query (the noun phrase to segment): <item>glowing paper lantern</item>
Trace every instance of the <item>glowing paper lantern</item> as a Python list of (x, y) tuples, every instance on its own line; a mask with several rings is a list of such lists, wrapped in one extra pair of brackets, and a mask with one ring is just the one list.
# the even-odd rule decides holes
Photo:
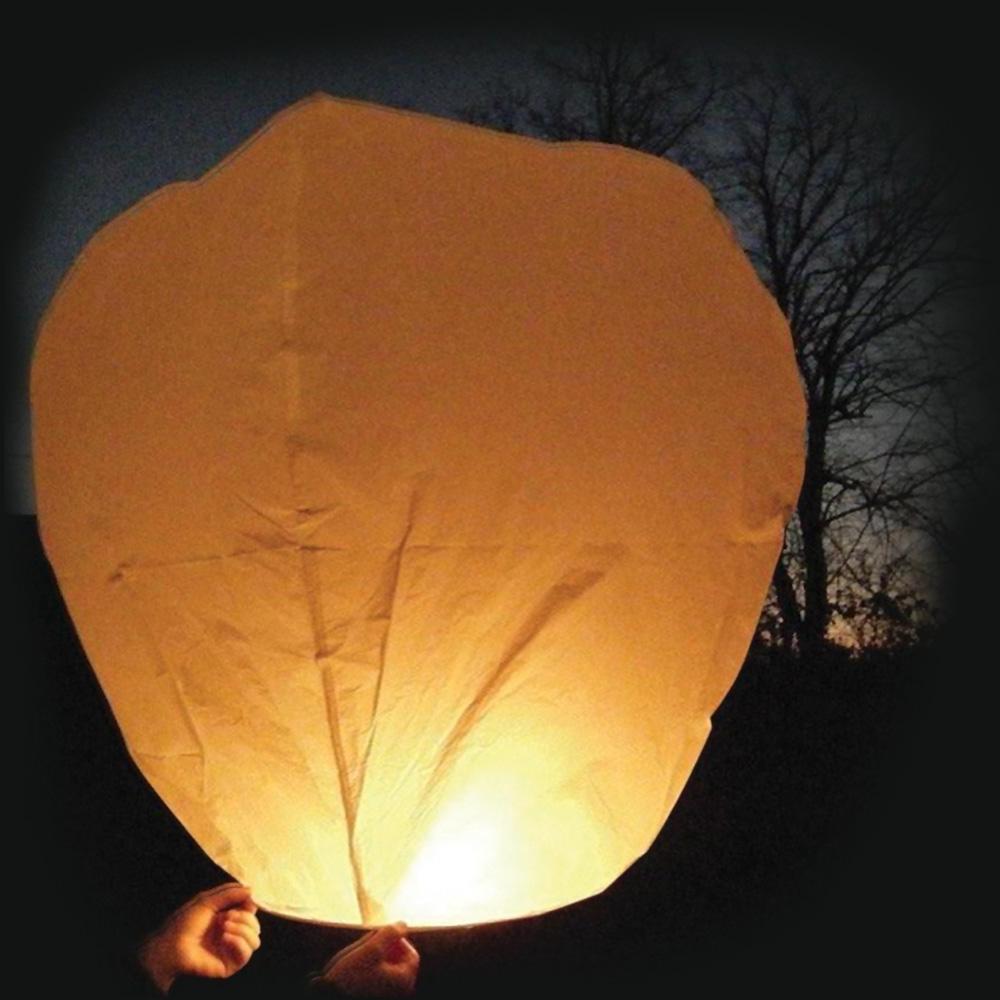
[(787, 328), (704, 189), (683, 171), (659, 159), (596, 144), (552, 145), (387, 109), (318, 97), (292, 107), (201, 181), (167, 187), (109, 225), (88, 245), (45, 318), (33, 370), (37, 495), (44, 542), (82, 640), (139, 768), (207, 852), (276, 912), (353, 925), (403, 917), (416, 925), (487, 921), (547, 910), (600, 891), (649, 847), (685, 783), (748, 645), (799, 482), (804, 411)]

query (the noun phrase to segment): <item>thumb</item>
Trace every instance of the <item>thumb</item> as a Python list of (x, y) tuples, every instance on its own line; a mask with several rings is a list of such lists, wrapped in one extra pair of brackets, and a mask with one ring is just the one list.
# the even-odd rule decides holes
[(375, 948), (380, 956), (394, 960), (398, 950), (398, 944), (404, 937), (408, 929), (407, 925), (403, 921), (381, 927), (375, 932), (370, 940), (370, 944)]
[(228, 883), (202, 893), (198, 898), (199, 902), (203, 903), (216, 912), (220, 912), (224, 910), (250, 903), (253, 891), (248, 887), (235, 883)]
[(408, 963), (414, 963), (419, 961), (419, 954), (407, 938), (401, 937), (390, 943), (385, 952), (383, 957), (388, 964), (393, 965)]

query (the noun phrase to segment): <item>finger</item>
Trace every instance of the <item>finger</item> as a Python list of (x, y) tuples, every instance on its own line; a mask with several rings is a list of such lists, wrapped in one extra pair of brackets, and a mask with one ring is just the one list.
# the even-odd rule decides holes
[(222, 936), (236, 936), (244, 938), (251, 946), (252, 950), (257, 950), (260, 946), (260, 938), (259, 933), (249, 926), (245, 924), (227, 920), (222, 927)]
[(379, 928), (372, 937), (371, 942), (378, 950), (379, 954), (385, 956), (388, 950), (394, 947), (395, 943), (404, 937), (408, 929), (406, 923), (398, 922)]
[(218, 894), (227, 892), (237, 888), (240, 889), (246, 888), (237, 883), (233, 882), (223, 884), (201, 892), (185, 902), (175, 913), (180, 913), (198, 905), (203, 903), (209, 906), (210, 908), (215, 909), (214, 899)]
[(373, 940), (376, 934), (375, 929), (368, 932), (358, 939), (338, 952), (334, 957), (343, 957), (357, 950), (368, 946)]
[(389, 964), (419, 963), (419, 954), (411, 942), (404, 937), (400, 937), (389, 943), (383, 951), (383, 957)]
[(219, 893), (227, 891), (234, 888), (243, 888), (242, 884), (234, 881), (218, 885), (202, 891), (194, 897), (194, 901), (203, 901)]
[(258, 912), (259, 908), (255, 901), (251, 897), (241, 903), (236, 907), (231, 908), (247, 912), (251, 914), (255, 914)]
[(206, 905), (217, 912), (227, 909), (252, 904), (252, 892), (250, 888), (236, 883), (229, 883), (204, 892), (197, 897), (198, 901)]
[(241, 968), (249, 962), (254, 950), (249, 941), (239, 934), (224, 933), (222, 937), (222, 944), (227, 954), (236, 968)]
[(226, 921), (231, 921), (235, 923), (244, 925), (252, 929), (258, 936), (261, 932), (260, 924), (256, 916), (248, 911), (240, 908), (235, 908), (224, 911), (219, 915)]
[(323, 974), (332, 969), (336, 964), (347, 956), (370, 943), (377, 932), (374, 930), (367, 933), (347, 946), (333, 954), (327, 961), (323, 968)]
[(417, 972), (417, 967), (396, 966), (385, 971), (385, 977), (393, 986), (396, 996), (411, 996), (415, 991)]

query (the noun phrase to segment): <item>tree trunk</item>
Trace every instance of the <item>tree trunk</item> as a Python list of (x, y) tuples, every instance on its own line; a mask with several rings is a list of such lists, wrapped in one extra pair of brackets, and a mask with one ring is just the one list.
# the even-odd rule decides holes
[(791, 654), (801, 643), (803, 623), (793, 582), (789, 573), (783, 551), (775, 567), (773, 582), (776, 598), (781, 616), (780, 629), (782, 645)]
[(805, 661), (822, 655), (827, 643), (826, 634), (829, 623), (828, 574), (827, 560), (824, 546), (823, 491), (825, 464), (826, 421), (821, 414), (810, 413), (808, 440), (803, 484), (797, 507), (802, 544), (804, 576), (804, 611), (799, 639), (800, 654)]

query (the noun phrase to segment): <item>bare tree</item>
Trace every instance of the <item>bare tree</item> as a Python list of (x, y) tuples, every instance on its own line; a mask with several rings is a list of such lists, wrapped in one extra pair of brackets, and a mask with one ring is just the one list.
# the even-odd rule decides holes
[[(950, 166), (933, 160), (917, 140), (889, 120), (866, 120), (860, 101), (841, 84), (811, 75), (800, 68), (757, 72), (732, 94), (727, 133), (729, 150), (716, 175), (717, 193), (735, 219), (752, 260), (789, 321), (807, 402), (808, 420), (805, 475), (795, 519), (773, 581), (783, 637), (807, 656), (820, 652), (830, 636), (833, 584), (865, 597), (839, 601), (845, 619), (866, 599), (887, 601), (886, 581), (897, 575), (907, 543), (903, 529), (926, 518), (945, 470), (940, 452), (928, 435), (942, 390), (948, 381), (939, 345), (950, 324), (947, 308), (962, 285), (954, 226)], [(873, 553), (880, 553), (875, 589), (857, 567), (871, 565)]]
[[(797, 510), (773, 579), (769, 637), (807, 657), (822, 652), (831, 637), (857, 642), (904, 634), (900, 613), (924, 614), (909, 573), (916, 529), (932, 524), (951, 459), (941, 437), (940, 401), (950, 383), (940, 348), (952, 323), (948, 303), (961, 286), (949, 195), (950, 173), (889, 115), (877, 120), (866, 102), (841, 82), (801, 67), (783, 68), (777, 61), (729, 72), (723, 102), (711, 62), (682, 56), (660, 40), (603, 35), (543, 57), (553, 90), (542, 97), (501, 84), (490, 101), (465, 111), (471, 120), (550, 138), (601, 140), (680, 160), (700, 173), (731, 218), (756, 268), (789, 321), (808, 408), (805, 476)], [(864, 613), (870, 625), (850, 625)]]
[(683, 54), (654, 33), (642, 36), (619, 32), (598, 32), (575, 42), (547, 46), (538, 55), (540, 66), (545, 72), (546, 90), (535, 94), (526, 86), (515, 87), (506, 81), (498, 81), (488, 99), (460, 110), (463, 117), (474, 123), (555, 140), (595, 141), (626, 146), (658, 156), (670, 156), (686, 161), (696, 148), (691, 141), (698, 128), (705, 123), (707, 112), (718, 92), (716, 73), (710, 61)]

